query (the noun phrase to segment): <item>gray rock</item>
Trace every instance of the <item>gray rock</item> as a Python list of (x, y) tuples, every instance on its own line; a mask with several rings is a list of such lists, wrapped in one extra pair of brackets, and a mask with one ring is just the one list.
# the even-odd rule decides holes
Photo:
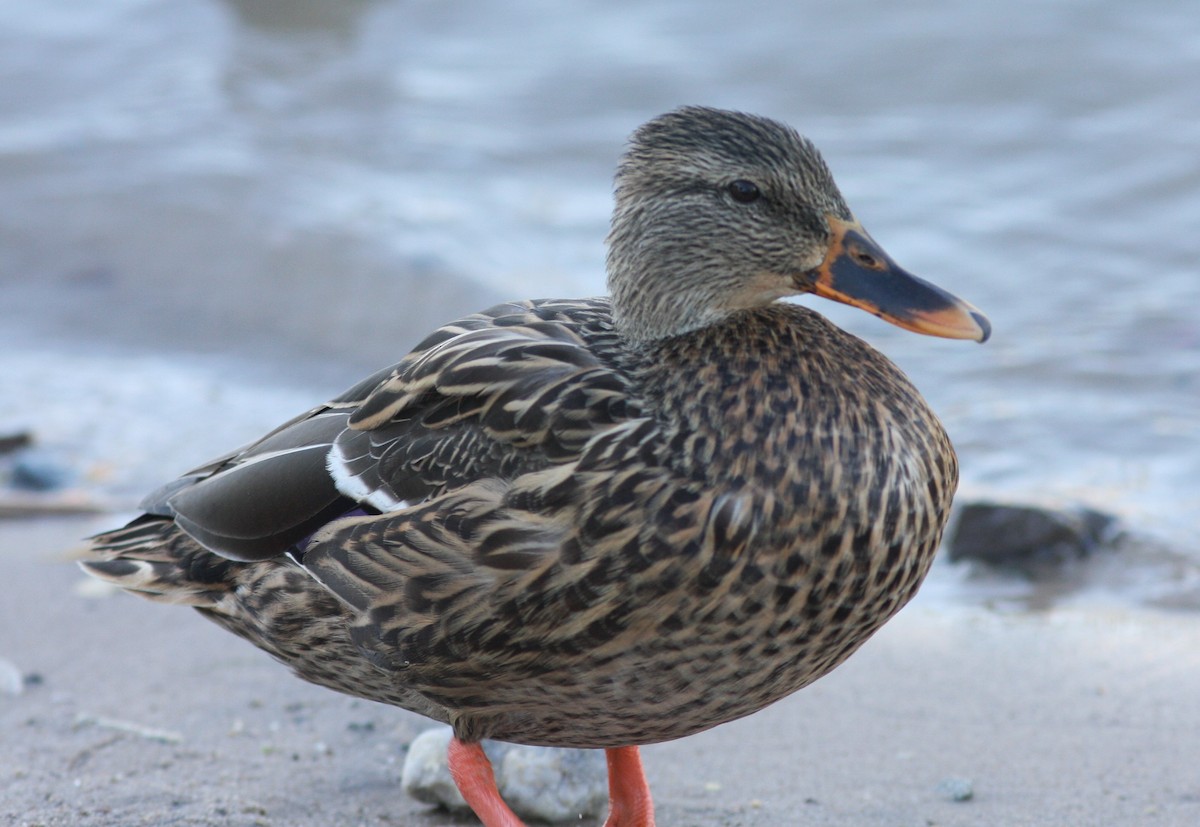
[[(447, 763), (447, 750), (453, 731), (448, 727), (440, 727), (423, 731), (410, 743), (402, 770), (401, 785), (405, 793), (422, 802), (440, 805), (452, 810), (463, 810), (468, 809), (465, 801), (457, 789), (450, 775)], [(495, 761), (497, 757), (488, 750), (489, 758)]]
[(951, 561), (971, 560), (1032, 575), (1088, 556), (1100, 548), (1113, 542), (1119, 533), (1117, 518), (1110, 514), (1083, 507), (1057, 510), (1035, 506), (974, 502), (961, 506), (947, 538), (947, 550)]
[(937, 786), (937, 792), (949, 800), (955, 802), (963, 802), (970, 801), (974, 795), (972, 782), (968, 779), (956, 777), (949, 777), (940, 781)]
[[(598, 816), (604, 812), (607, 799), (607, 774), (603, 752), (598, 750), (574, 750), (524, 746), (485, 741), (483, 748), (492, 762), (501, 796), (521, 818), (552, 822), (578, 819), (582, 816)], [(451, 777), (447, 763), (447, 749), (453, 733), (449, 727), (438, 727), (423, 732), (411, 743), (403, 766), (401, 784), (406, 793), (420, 801), (462, 811), (467, 808)]]
[(577, 820), (582, 816), (599, 816), (605, 811), (607, 800), (607, 765), (602, 750), (556, 749), (541, 747), (513, 746), (505, 754), (497, 770), (497, 781), (503, 797), (518, 814), (526, 818), (552, 822)]

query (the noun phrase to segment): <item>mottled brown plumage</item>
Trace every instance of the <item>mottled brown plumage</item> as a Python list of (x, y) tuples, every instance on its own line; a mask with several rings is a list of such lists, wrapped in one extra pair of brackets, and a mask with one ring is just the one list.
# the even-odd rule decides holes
[[(811, 291), (858, 305), (906, 327), (940, 335), (986, 338), (986, 322), (973, 308), (898, 269), (855, 222), (815, 149), (793, 131), (768, 119), (688, 107), (641, 127), (619, 169), (608, 266), (613, 299), (512, 302), (439, 328), (400, 362), (248, 447), (189, 474), (146, 501), (147, 514), (129, 526), (97, 537), (88, 571), (151, 598), (188, 604), (283, 661), (309, 681), (448, 721), (464, 743), (489, 738), (544, 745), (618, 748), (681, 737), (754, 712), (818, 678), (839, 664), (912, 597), (933, 559), (957, 480), (956, 458), (942, 427), (908, 380), (888, 359), (810, 310), (774, 299)], [(650, 824), (646, 814), (614, 817), (610, 824)]]

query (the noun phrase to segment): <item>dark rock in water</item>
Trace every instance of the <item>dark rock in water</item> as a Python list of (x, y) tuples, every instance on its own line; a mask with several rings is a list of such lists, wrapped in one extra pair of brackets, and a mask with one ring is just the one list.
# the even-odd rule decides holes
[(1113, 515), (1083, 507), (1059, 510), (1033, 506), (976, 502), (962, 506), (947, 538), (947, 548), (950, 561), (973, 560), (995, 567), (1016, 569), (1028, 573), (1059, 567), (1074, 560), (1082, 559), (1104, 546), (1112, 544), (1119, 532), (1117, 518)]
[(0, 434), (0, 455), (11, 453), (29, 446), (33, 441), (32, 434), (27, 431), (23, 431), (10, 434)]

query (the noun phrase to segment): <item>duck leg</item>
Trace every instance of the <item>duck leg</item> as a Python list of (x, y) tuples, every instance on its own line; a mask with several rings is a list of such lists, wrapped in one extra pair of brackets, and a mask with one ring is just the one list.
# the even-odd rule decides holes
[[(449, 769), (457, 787), (472, 810), (486, 827), (526, 827), (502, 799), (496, 785), (492, 765), (478, 742), (468, 743), (454, 737), (451, 741), (448, 750)], [(655, 827), (652, 802), (638, 747), (632, 746), (606, 749), (610, 794), (610, 811), (604, 827)]]
[(448, 763), (451, 774), (458, 789), (467, 803), (485, 827), (525, 827), (523, 823), (502, 799), (496, 785), (492, 766), (479, 742), (467, 743), (455, 737), (450, 741), (448, 752)]
[(604, 827), (655, 827), (652, 799), (637, 746), (606, 749), (610, 794), (610, 812)]

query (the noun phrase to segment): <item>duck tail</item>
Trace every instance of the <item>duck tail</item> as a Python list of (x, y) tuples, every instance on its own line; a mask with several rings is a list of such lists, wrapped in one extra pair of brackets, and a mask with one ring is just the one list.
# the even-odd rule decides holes
[(244, 565), (221, 557), (207, 550), (181, 530), (170, 518), (156, 515), (144, 515), (122, 528), (99, 534), (91, 538), (91, 558), (80, 561), (80, 565), (88, 574), (137, 595), (157, 602), (213, 609), (230, 594), (236, 584), (237, 569)]

